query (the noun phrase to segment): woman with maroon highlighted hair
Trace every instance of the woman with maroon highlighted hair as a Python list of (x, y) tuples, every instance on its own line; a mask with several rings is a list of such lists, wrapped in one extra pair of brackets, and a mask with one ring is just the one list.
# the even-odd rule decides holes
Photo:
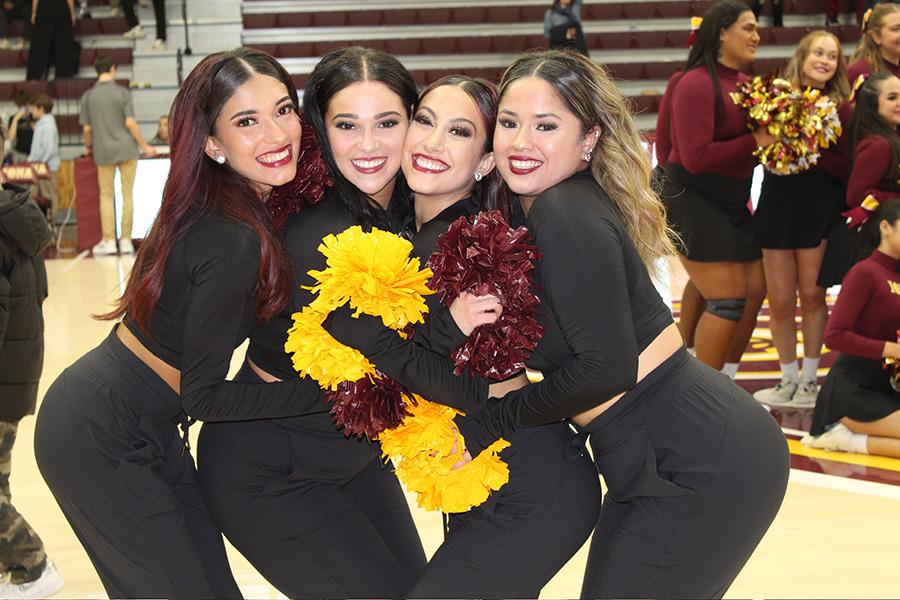
[(233, 349), (246, 339), (254, 323), (265, 322), (280, 311), (290, 296), (294, 276), (271, 213), (298, 210), (302, 196), (295, 196), (297, 179), (308, 180), (310, 168), (302, 145), (297, 93), (289, 75), (275, 59), (262, 52), (242, 48), (205, 57), (187, 77), (170, 111), (172, 165), (159, 214), (136, 259), (127, 287), (115, 310), (99, 318), (120, 319), (104, 342), (63, 372), (45, 395), (36, 426), (35, 452), (40, 471), (87, 552), (110, 597), (182, 597), (235, 598), (241, 595), (229, 568), (221, 535), (206, 511), (187, 444), (187, 429), (192, 420), (227, 421), (282, 417), (307, 413), (320, 407), (321, 395), (314, 381), (295, 379), (274, 386), (225, 381)]

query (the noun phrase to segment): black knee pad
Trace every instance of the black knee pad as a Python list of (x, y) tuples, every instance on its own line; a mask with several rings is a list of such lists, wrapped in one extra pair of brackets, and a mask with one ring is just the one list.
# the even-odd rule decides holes
[(741, 321), (746, 303), (746, 299), (742, 298), (735, 299), (708, 299), (706, 302), (706, 311), (717, 317), (733, 321)]

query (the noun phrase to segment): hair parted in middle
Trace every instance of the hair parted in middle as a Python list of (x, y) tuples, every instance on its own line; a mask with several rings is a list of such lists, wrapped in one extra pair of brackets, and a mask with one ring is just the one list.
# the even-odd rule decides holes
[(667, 225), (664, 206), (650, 185), (651, 175), (650, 157), (644, 148), (629, 104), (603, 66), (578, 53), (558, 50), (528, 52), (515, 61), (503, 74), (499, 87), (500, 101), (508, 87), (520, 79), (537, 77), (548, 83), (565, 105), (580, 120), (583, 135), (599, 126), (600, 135), (590, 162), (593, 177), (613, 201), (619, 214), (645, 265), (652, 274), (658, 273), (657, 258), (675, 255), (674, 234)]

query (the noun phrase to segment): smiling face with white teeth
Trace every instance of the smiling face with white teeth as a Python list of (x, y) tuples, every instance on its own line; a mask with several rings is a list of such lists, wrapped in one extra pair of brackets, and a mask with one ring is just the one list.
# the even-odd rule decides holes
[(384, 208), (388, 206), (400, 166), (404, 138), (408, 128), (408, 113), (402, 99), (383, 83), (372, 81), (361, 81), (346, 87), (332, 97), (328, 105), (325, 117), (328, 141), (336, 164), (342, 175), (352, 184)]
[(583, 155), (593, 149), (599, 136), (599, 130), (595, 128), (585, 134), (580, 120), (567, 106), (550, 84), (538, 77), (526, 77), (509, 84), (500, 100), (497, 124), (493, 138), (494, 152), (498, 170), (510, 189), (521, 197), (526, 204), (547, 189), (566, 179), (587, 166)]
[(823, 89), (835, 74), (838, 68), (839, 50), (837, 43), (830, 35), (821, 35), (814, 40), (810, 46), (809, 51), (802, 65), (802, 84)]
[(284, 83), (268, 75), (256, 74), (241, 85), (225, 103), (215, 122), (215, 131), (207, 138), (206, 153), (213, 160), (222, 155), (226, 160), (226, 167), (232, 169), (247, 180), (264, 198), (273, 187), (285, 184), (294, 179), (302, 129), (294, 104)]
[(484, 177), (493, 169), (493, 155), (485, 150), (487, 134), (478, 109), (473, 99), (459, 87), (452, 85), (442, 85), (433, 89), (420, 100), (418, 109), (415, 113), (404, 143), (402, 168), (410, 189), (414, 190), (417, 216), (426, 208), (425, 214), (434, 216), (447, 207), (471, 194), (475, 183), (474, 174), (477, 170)]

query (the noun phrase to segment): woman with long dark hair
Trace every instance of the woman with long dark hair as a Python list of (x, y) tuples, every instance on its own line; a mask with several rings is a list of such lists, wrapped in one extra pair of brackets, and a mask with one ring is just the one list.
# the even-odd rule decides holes
[(122, 319), (102, 344), (65, 370), (46, 393), (36, 425), (35, 452), (40, 471), (92, 561), (110, 597), (240, 597), (240, 593), (230, 572), (220, 532), (207, 513), (187, 444), (189, 419), (230, 421), (301, 414), (310, 410), (308, 402), (320, 396), (315, 382), (297, 379), (278, 387), (225, 381), (233, 349), (245, 340), (255, 322), (264, 322), (277, 314), (291, 296), (292, 269), (267, 210), (268, 199), (297, 176), (301, 134), (296, 91), (289, 75), (273, 57), (259, 51), (240, 49), (208, 56), (190, 73), (176, 97), (170, 112), (172, 166), (158, 217), (137, 256), (125, 293), (105, 319)]
[[(846, 181), (848, 160), (850, 107), (846, 67), (839, 40), (831, 33), (821, 30), (806, 34), (782, 75), (796, 86), (818, 89), (836, 104), (844, 132), (836, 143), (822, 150), (819, 162), (808, 170), (796, 174), (778, 175), (766, 171), (757, 208), (754, 214), (754, 222), (762, 250), (770, 310), (770, 326), (781, 369), (781, 383), (754, 393), (755, 399), (772, 406), (813, 407), (818, 392), (817, 373), (828, 312), (824, 288), (817, 284), (828, 237), (834, 227), (842, 225), (840, 214), (845, 208)], [(804, 353), (801, 373), (797, 358), (797, 326), (795, 320), (799, 298)]]
[[(339, 431), (322, 402), (322, 413), (287, 419), (205, 424), (200, 433), (198, 456), (200, 483), (211, 514), (228, 539), (276, 588), (289, 597), (403, 597), (425, 568), (425, 555), (402, 490), (391, 468), (383, 462), (379, 445)], [(356, 225), (400, 233), (412, 219), (409, 193), (400, 171), (403, 144), (417, 92), (409, 72), (391, 55), (361, 47), (349, 47), (327, 54), (313, 70), (304, 93), (304, 113), (320, 141), (324, 160), (335, 182), (320, 203), (288, 222), (283, 239), (297, 276), (291, 301), (278, 317), (252, 331), (247, 361), (236, 379), (251, 382), (291, 381), (298, 377), (284, 348), (292, 314), (312, 302), (310, 271), (325, 269), (325, 257), (317, 250), (323, 238)], [(438, 402), (467, 407), (487, 397), (487, 383), (468, 377), (454, 377), (450, 360), (406, 342), (392, 331), (386, 341), (373, 336), (378, 368), (413, 391)], [(462, 342), (476, 325), (496, 320), (497, 298), (473, 301), (474, 308), (464, 314), (453, 332)], [(360, 326), (346, 308), (336, 311), (329, 320)]]
[(803, 439), (804, 445), (822, 449), (900, 457), (900, 381), (884, 368), (883, 359), (887, 357), (900, 362), (900, 344), (898, 338), (900, 327), (900, 199), (894, 197), (882, 201), (873, 215), (868, 218), (862, 230), (866, 258), (852, 267), (846, 277), (826, 330), (826, 342), (830, 348), (841, 353), (831, 369), (819, 394), (809, 435)]
[(840, 284), (851, 266), (866, 256), (860, 253), (859, 227), (874, 210), (872, 202), (900, 194), (900, 101), (900, 78), (886, 72), (872, 74), (856, 91), (856, 101), (848, 129), (850, 165), (845, 200), (845, 225), (836, 226), (828, 240), (817, 284), (824, 288)]
[(747, 207), (752, 173), (756, 164), (753, 149), (773, 143), (774, 139), (764, 128), (748, 133), (745, 115), (728, 96), (745, 77), (739, 70), (754, 60), (759, 39), (757, 21), (747, 4), (735, 0), (722, 0), (707, 11), (690, 52), (684, 74), (677, 83), (671, 100), (672, 146), (667, 165), (668, 184), (665, 193), (670, 222), (684, 242), (679, 251), (688, 276), (706, 302), (706, 309), (696, 325), (695, 342), (697, 358), (717, 369), (724, 369), (732, 378), (755, 325), (756, 317), (765, 295), (760, 249), (753, 228), (752, 217)]
[[(483, 504), (463, 513), (449, 515), (445, 537), (421, 577), (405, 595), (411, 598), (441, 598), (480, 597), (495, 598), (538, 597), (542, 588), (586, 541), (599, 516), (601, 493), (596, 471), (573, 432), (561, 422), (516, 432), (507, 438), (511, 445), (500, 454), (509, 467), (509, 481)], [(426, 262), (437, 249), (439, 238), (457, 218), (493, 209), (509, 214), (505, 187), (495, 168), (492, 148), (497, 106), (495, 85), (462, 76), (447, 76), (429, 86), (418, 99), (405, 141), (401, 166), (414, 198), (414, 253)], [(359, 323), (330, 328), (333, 335), (350, 346), (365, 345), (367, 353), (378, 349), (361, 335)], [(413, 339), (426, 338), (428, 346), (449, 356), (459, 341), (446, 345), (447, 334), (437, 335), (431, 327), (420, 327)], [(428, 321), (447, 331), (450, 312), (434, 295), (428, 298)], [(499, 385), (491, 389), (492, 396), (506, 392)], [(519, 388), (521, 383), (514, 379), (508, 385)]]
[(518, 197), (542, 257), (536, 269), (544, 333), (527, 366), (542, 373), (539, 381), (486, 403), (481, 410), (456, 420), (472, 456), (495, 439), (522, 428), (569, 419), (590, 435), (594, 458), (608, 491), (593, 538), (582, 593), (583, 598), (662, 597), (722, 597), (776, 516), (787, 485), (788, 453), (782, 432), (771, 416), (737, 385), (687, 354), (670, 312), (653, 285), (650, 274), (673, 249), (661, 202), (650, 186), (650, 166), (626, 101), (602, 66), (578, 55), (551, 51), (525, 55), (510, 66), (502, 77), (494, 152), (500, 174)]

